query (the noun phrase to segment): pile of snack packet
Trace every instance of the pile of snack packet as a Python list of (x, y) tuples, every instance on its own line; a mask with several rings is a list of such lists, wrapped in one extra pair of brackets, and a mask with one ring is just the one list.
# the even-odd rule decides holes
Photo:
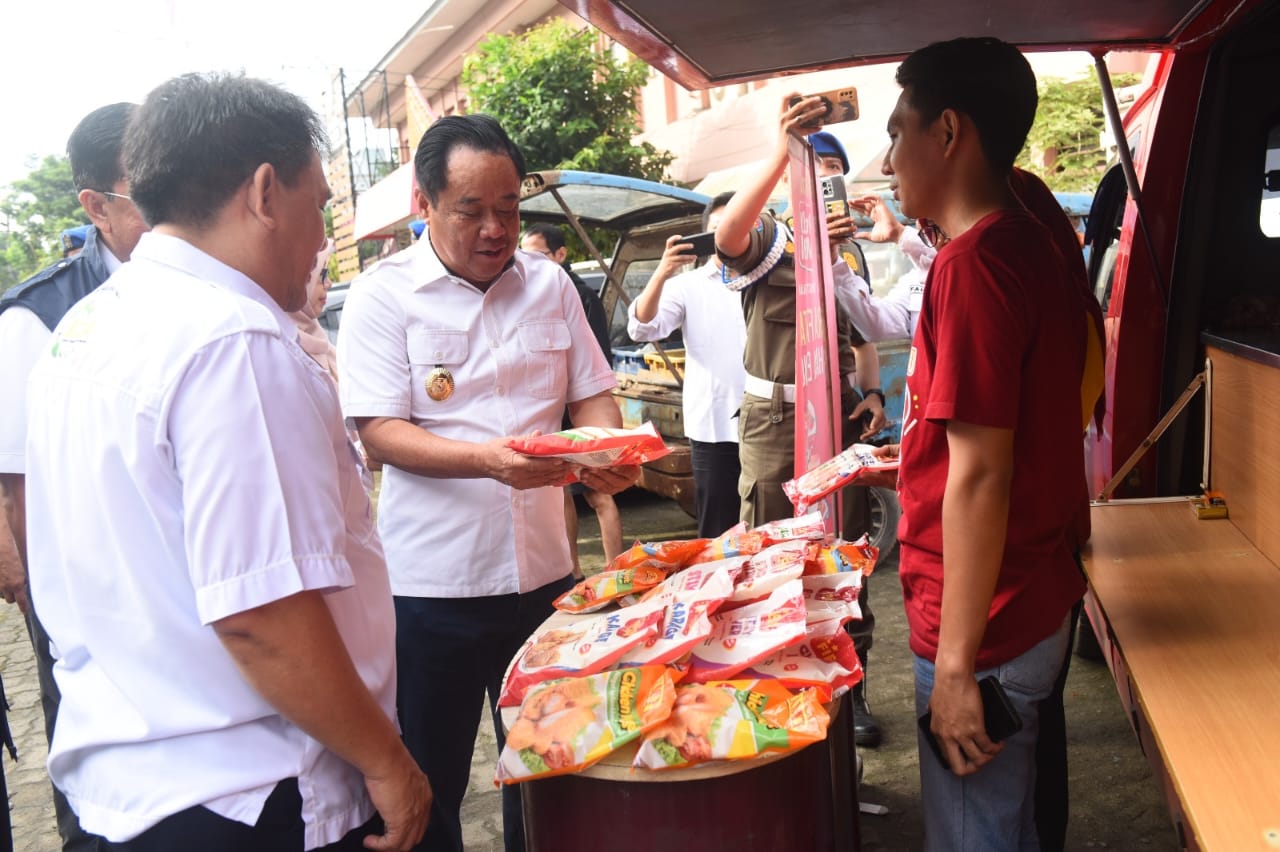
[(578, 472), (583, 468), (599, 468), (638, 465), (662, 458), (671, 452), (650, 421), (634, 429), (625, 429), (601, 427), (579, 427), (536, 437), (511, 439), (506, 446), (526, 455), (562, 459), (573, 465), (570, 473), (560, 485), (565, 485), (579, 481)]
[(885, 471), (898, 471), (900, 458), (884, 458), (875, 456), (876, 446), (855, 443), (843, 451), (796, 478), (783, 483), (783, 490), (799, 513), (803, 513), (830, 494), (856, 482), (870, 474)]
[(740, 524), (717, 538), (635, 544), (596, 575), (582, 581), (555, 602), (564, 613), (600, 613), (546, 626), (527, 641), (512, 664), (498, 705), (520, 707), (499, 760), (495, 783), (510, 783), (581, 770), (630, 742), (641, 740), (633, 765), (648, 770), (679, 768), (711, 760), (741, 759), (796, 749), (826, 737), (828, 718), (824, 705), (860, 681), (863, 674), (845, 623), (862, 617), (857, 602), (863, 578), (873, 570), (879, 552), (863, 538), (852, 544), (828, 537), (819, 513), (749, 529)]

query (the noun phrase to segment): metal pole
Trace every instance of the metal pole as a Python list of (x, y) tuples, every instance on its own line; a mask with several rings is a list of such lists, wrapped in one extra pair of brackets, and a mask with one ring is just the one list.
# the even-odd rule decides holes
[(1137, 464), (1150, 447), (1158, 440), (1172, 422), (1182, 411), (1200, 388), (1207, 383), (1207, 371), (1202, 371), (1194, 376), (1191, 382), (1169, 410), (1161, 419), (1111, 479), (1098, 494), (1097, 501), (1106, 502), (1128, 474)]

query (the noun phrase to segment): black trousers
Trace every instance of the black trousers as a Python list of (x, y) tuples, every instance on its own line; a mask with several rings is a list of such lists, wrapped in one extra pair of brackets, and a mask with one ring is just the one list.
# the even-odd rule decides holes
[(714, 538), (736, 524), (740, 518), (740, 501), (738, 486), (741, 469), (739, 458), (739, 446), (736, 441), (716, 442), (704, 442), (690, 439), (692, 471), (694, 479), (695, 507), (699, 538)]
[[(221, 816), (202, 806), (196, 806), (172, 815), (131, 840), (117, 843), (91, 835), (92, 848), (100, 852), (230, 852), (303, 852), (305, 828), (301, 815), (302, 802), (296, 778), (280, 781), (267, 800), (256, 824), (251, 826)], [(349, 832), (341, 840), (321, 848), (327, 852), (358, 852), (364, 849), (363, 840), (366, 836), (383, 833), (382, 820), (376, 815), (369, 822)]]
[(1066, 683), (1083, 603), (1078, 602), (1072, 610), (1070, 631), (1065, 660), (1051, 694), (1040, 703), (1038, 712), (1040, 730), (1036, 745), (1035, 823), (1041, 852), (1060, 852), (1064, 849), (1069, 813), (1068, 764), (1064, 699)]

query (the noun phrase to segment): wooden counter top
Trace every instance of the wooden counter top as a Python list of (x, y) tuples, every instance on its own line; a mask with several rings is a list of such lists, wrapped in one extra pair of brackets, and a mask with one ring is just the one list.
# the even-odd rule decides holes
[(1094, 506), (1092, 539), (1084, 554), (1090, 587), (1106, 618), (1128, 671), (1136, 700), (1145, 715), (1198, 849), (1231, 851), (1280, 849), (1280, 571), (1229, 520), (1198, 520), (1185, 502), (1119, 503)]

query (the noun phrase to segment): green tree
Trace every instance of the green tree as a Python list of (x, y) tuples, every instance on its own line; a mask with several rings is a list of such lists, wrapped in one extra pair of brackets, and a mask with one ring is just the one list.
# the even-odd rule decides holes
[(88, 223), (78, 201), (68, 158), (50, 155), (33, 167), (27, 176), (0, 190), (0, 292), (18, 283), (61, 257), (61, 230)]
[[(1027, 144), (1017, 161), (1018, 165), (1038, 175), (1055, 191), (1093, 191), (1107, 165), (1107, 152), (1101, 145), (1101, 135), (1106, 123), (1100, 86), (1095, 75), (1091, 74), (1084, 78), (1070, 81), (1049, 77), (1039, 80), (1039, 104), (1036, 119), (1028, 135)], [(1119, 89), (1137, 81), (1136, 75), (1115, 75), (1113, 85)]]
[(472, 109), (497, 117), (522, 151), (531, 170), (558, 168), (603, 172), (660, 181), (674, 156), (648, 143), (635, 144), (632, 139), (640, 132), (635, 94), (648, 77), (649, 66), (633, 57), (623, 60), (597, 47), (597, 33), (592, 29), (577, 30), (563, 20), (544, 23), (520, 35), (491, 35), (466, 58), (461, 78), (468, 91)]

